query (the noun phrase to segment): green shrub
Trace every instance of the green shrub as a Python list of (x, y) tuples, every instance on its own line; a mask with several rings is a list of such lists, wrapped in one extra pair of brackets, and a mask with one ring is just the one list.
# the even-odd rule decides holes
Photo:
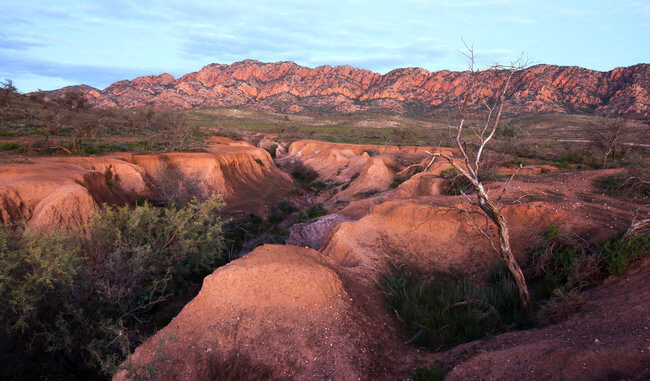
[(405, 323), (409, 340), (416, 345), (425, 347), (431, 350), (439, 350), (481, 338), (487, 335), (504, 331), (516, 325), (522, 319), (517, 286), (511, 277), (498, 277), (500, 283), (483, 286), (470, 282), (451, 279), (439, 276), (432, 282), (424, 281), (418, 273), (401, 267), (394, 272), (383, 277), (380, 282), (381, 289), (384, 293), (389, 309), (396, 312)]
[(299, 222), (306, 221), (323, 216), (327, 215), (328, 213), (326, 209), (324, 209), (322, 204), (318, 204), (316, 205), (312, 205), (305, 209), (300, 212), (295, 221), (295, 222)]
[(553, 166), (562, 169), (569, 169), (571, 168), (571, 164), (569, 161), (565, 160), (559, 160), (561, 161), (556, 161), (550, 164)]
[(593, 286), (602, 278), (602, 274), (600, 262), (601, 258), (593, 249), (584, 242), (561, 232), (557, 227), (552, 226), (540, 234), (540, 241), (530, 249), (531, 261), (531, 279), (537, 282), (537, 292), (539, 297), (548, 298), (555, 294), (557, 289), (566, 292), (575, 289), (579, 290), (583, 288)]
[(3, 378), (72, 378), (93, 379), (109, 377), (130, 352), (148, 336), (165, 324), (177, 313), (178, 309), (165, 307), (165, 302), (189, 297), (188, 291), (196, 290), (204, 276), (226, 261), (223, 251), (223, 237), (220, 220), (214, 213), (224, 205), (217, 196), (203, 202), (193, 201), (182, 207), (157, 208), (146, 204), (133, 209), (106, 207), (94, 217), (91, 225), (66, 231), (40, 232), (22, 228), (12, 231), (0, 230), (0, 296), (5, 303), (0, 319), (4, 347), (0, 359), (4, 366), (0, 373)]
[(7, 142), (0, 145), (0, 150), (6, 151), (16, 149), (20, 146), (19, 143), (15, 142)]
[(380, 153), (375, 149), (372, 149), (364, 151), (366, 153), (371, 157), (377, 156)]
[(578, 310), (584, 301), (580, 293), (583, 289), (597, 285), (607, 274), (619, 274), (626, 270), (633, 261), (639, 258), (641, 254), (650, 252), (650, 236), (644, 235), (623, 241), (622, 234), (598, 246), (590, 246), (585, 241), (578, 238), (573, 238), (552, 226), (541, 234), (541, 239), (531, 250), (531, 261), (529, 281), (534, 282), (534, 288), (541, 299), (540, 307), (536, 314), (536, 319), (539, 324), (544, 325), (557, 323)]
[(405, 181), (407, 180), (407, 178), (400, 176), (395, 176), (393, 179), (393, 181), (390, 186), (392, 188), (396, 188)]
[(646, 253), (650, 250), (650, 235), (643, 235), (645, 236), (636, 237), (623, 241), (621, 237), (614, 238), (603, 245), (603, 253), (606, 258), (607, 270), (610, 274), (620, 274), (626, 270), (633, 261), (639, 258), (641, 254)]
[(295, 211), (295, 207), (288, 201), (281, 201), (278, 205), (278, 209), (284, 213), (285, 214), (289, 214)]
[(325, 189), (327, 186), (328, 185), (321, 181), (313, 181), (310, 186), (315, 189), (320, 190)]
[(261, 159), (257, 158), (256, 157), (255, 162), (258, 164), (263, 167), (264, 167), (264, 163)]

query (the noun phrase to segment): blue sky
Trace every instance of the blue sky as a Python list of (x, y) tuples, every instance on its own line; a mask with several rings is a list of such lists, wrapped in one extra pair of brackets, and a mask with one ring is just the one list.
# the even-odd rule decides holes
[(383, 73), (399, 67), (423, 67), (429, 70), (463, 70), (467, 65), (458, 50), (463, 47), (463, 39), (474, 46), (480, 64), (505, 62), (523, 52), (536, 63), (579, 66), (605, 71), (617, 67), (650, 62), (650, 0), (586, 1), (472, 0), (338, 1), (261, 0), (215, 1), (132, 1), (0, 0), (0, 78), (11, 78), (19, 90), (25, 92), (82, 83), (101, 88), (119, 80), (166, 72), (178, 77), (210, 63), (230, 63), (249, 58), (266, 62), (292, 61), (309, 67), (346, 64)]

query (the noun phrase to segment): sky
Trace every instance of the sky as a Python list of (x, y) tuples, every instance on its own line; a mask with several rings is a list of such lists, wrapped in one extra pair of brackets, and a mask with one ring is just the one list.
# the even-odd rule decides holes
[(253, 59), (265, 62), (290, 61), (309, 67), (324, 65), (349, 65), (382, 73), (401, 67), (422, 67), (431, 71), (467, 69), (467, 61), (461, 53), (465, 42), (473, 47), (480, 66), (507, 62), (523, 54), (534, 63), (580, 66), (605, 72), (617, 67), (650, 62), (650, 0), (587, 1), (479, 0), (306, 1), (292, 0), (153, 1), (145, 0), (130, 1), (0, 0), (0, 78), (11, 79), (21, 92), (53, 89), (82, 83), (102, 89), (114, 82), (151, 74), (170, 73), (177, 78), (211, 63), (228, 64), (246, 59)]

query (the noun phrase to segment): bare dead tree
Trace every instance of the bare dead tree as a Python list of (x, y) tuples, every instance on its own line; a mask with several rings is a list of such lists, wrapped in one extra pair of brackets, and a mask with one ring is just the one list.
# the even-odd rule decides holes
[[(470, 204), (470, 208), (464, 208), (465, 215), (472, 226), (485, 236), (513, 275), (519, 290), (520, 301), (523, 309), (529, 311), (532, 303), (524, 275), (512, 252), (510, 244), (509, 226), (500, 206), (500, 201), (512, 178), (505, 184), (500, 195), (493, 199), (483, 185), (480, 179), (485, 162), (484, 156), (486, 147), (495, 135), (498, 128), (513, 75), (526, 66), (521, 58), (507, 66), (500, 65), (492, 66), (488, 70), (497, 70), (505, 74), (505, 79), (499, 89), (490, 98), (483, 93), (480, 87), (479, 75), (486, 72), (475, 69), (475, 57), (472, 47), (467, 47), (467, 57), (469, 62), (468, 81), (469, 86), (460, 103), (460, 119), (457, 125), (450, 127), (450, 137), (460, 152), (461, 158), (460, 163), (451, 156), (440, 151), (429, 153), (433, 162), (438, 156), (446, 160), (463, 176), (472, 184), (473, 196), (463, 193), (464, 200)], [(470, 110), (472, 104), (479, 104), (484, 117), (476, 120), (477, 112)], [(494, 241), (491, 231), (495, 225), (498, 237), (498, 244)], [(482, 215), (483, 219), (476, 221), (476, 214)]]
[(603, 161), (602, 166), (605, 167), (607, 162), (608, 157), (612, 156), (614, 159), (616, 156), (616, 151), (619, 150), (622, 145), (622, 141), (627, 131), (626, 120), (618, 118), (607, 122), (602, 125), (592, 125), (591, 133), (593, 133), (593, 141), (595, 146), (603, 152)]
[(74, 134), (72, 139), (70, 151), (74, 152), (79, 150), (83, 141), (86, 137), (91, 136), (91, 138), (94, 138), (101, 120), (99, 116), (92, 114), (81, 114), (74, 118), (73, 121)]

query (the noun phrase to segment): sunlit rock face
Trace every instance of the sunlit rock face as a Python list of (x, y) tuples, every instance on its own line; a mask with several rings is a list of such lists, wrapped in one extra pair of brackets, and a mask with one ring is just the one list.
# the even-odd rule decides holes
[[(71, 89), (83, 91), (94, 105), (103, 108), (120, 108), (151, 107), (161, 109), (174, 108), (247, 106), (254, 109), (292, 113), (310, 112), (329, 113), (348, 113), (372, 109), (399, 114), (425, 114), (436, 109), (457, 105), (460, 95), (467, 91), (467, 72), (438, 71), (432, 72), (419, 68), (396, 69), (384, 75), (348, 66), (307, 68), (291, 62), (264, 63), (252, 60), (246, 60), (229, 65), (211, 64), (175, 80), (170, 74), (152, 75), (117, 82), (102, 90), (83, 85), (66, 88), (47, 93), (52, 96)], [(576, 67), (539, 65), (517, 72), (512, 79), (507, 107), (510, 112), (519, 113), (543, 112), (584, 113), (611, 116), (620, 115), (642, 117), (650, 117), (650, 64), (638, 65), (602, 72)], [(508, 76), (505, 71), (490, 70), (482, 73), (481, 88), (477, 91), (487, 96), (495, 95)]]

